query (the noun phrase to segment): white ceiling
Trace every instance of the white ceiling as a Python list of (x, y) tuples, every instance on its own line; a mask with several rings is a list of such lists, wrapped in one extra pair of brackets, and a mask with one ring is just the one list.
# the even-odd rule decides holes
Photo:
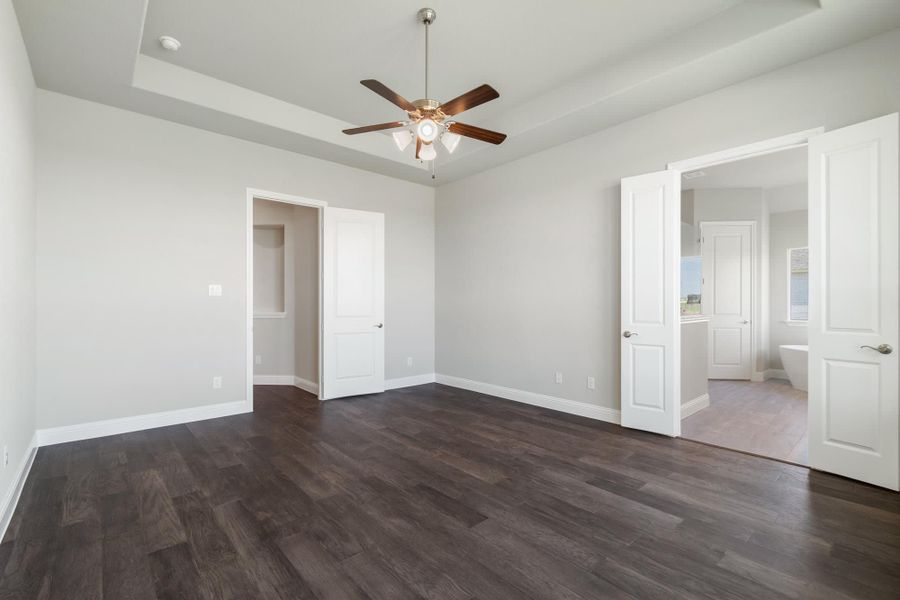
[[(214, 131), (419, 182), (432, 183), (426, 170), (408, 153), (400, 154), (385, 134), (343, 136), (341, 128), (402, 118), (402, 112), (358, 84), (364, 78), (376, 78), (411, 100), (423, 96), (423, 31), (414, 14), (427, 0), (246, 1), (242, 0), (89, 0), (14, 0), (37, 82), (40, 87)], [(466, 139), (454, 156), (439, 154), (437, 184), (465, 176), (765, 72), (900, 26), (900, 2), (893, 0), (681, 0), (672, 3), (655, 0), (490, 0), (428, 0), (439, 16), (431, 31), (432, 57), (431, 96), (443, 101), (485, 82), (499, 90), (501, 98), (464, 114), (463, 121), (510, 134), (499, 148)], [(155, 39), (164, 34), (175, 36), (184, 44), (178, 54), (163, 53)]]
[[(799, 147), (714, 166), (683, 174), (682, 189), (743, 188), (760, 188), (767, 189), (807, 182), (807, 146)], [(690, 177), (698, 173), (704, 173), (699, 177)]]

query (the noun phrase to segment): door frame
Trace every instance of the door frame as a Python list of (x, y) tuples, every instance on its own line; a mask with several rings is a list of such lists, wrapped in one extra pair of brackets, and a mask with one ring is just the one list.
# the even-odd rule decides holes
[[(810, 138), (825, 133), (825, 126), (817, 127), (734, 147), (727, 149), (667, 163), (666, 168), (679, 173), (678, 179), (680, 184), (682, 173), (729, 163), (808, 145)], [(681, 365), (681, 350), (680, 345), (674, 349), (675, 367), (680, 373)], [(680, 284), (674, 292), (676, 296), (673, 300), (676, 304), (680, 303)], [(683, 418), (681, 403), (676, 408), (679, 419)], [(751, 348), (754, 363), (751, 371), (755, 373), (755, 346)], [(681, 257), (681, 243), (678, 247), (679, 265)], [(680, 226), (674, 234), (680, 239)], [(757, 312), (755, 308), (752, 313), (757, 317)], [(756, 276), (754, 268), (751, 279)], [(752, 336), (754, 344), (756, 336)]]
[[(757, 338), (757, 323), (761, 321), (762, 291), (759, 285), (757, 268), (762, 257), (758, 255), (756, 246), (757, 240), (757, 222), (744, 220), (727, 221), (699, 221), (701, 240), (701, 258), (702, 256), (702, 249), (705, 239), (703, 232), (704, 226), (721, 225), (750, 226), (750, 309), (751, 314), (750, 325), (750, 339), (751, 343), (750, 352), (751, 357), (750, 374), (748, 381), (752, 381), (757, 372), (756, 365), (756, 359), (759, 346)], [(709, 344), (712, 333), (712, 321), (710, 317), (703, 315), (710, 319), (707, 339)], [(706, 378), (709, 379), (709, 371)], [(701, 288), (705, 286), (705, 281)], [(707, 296), (703, 294), (703, 299)]]
[(318, 347), (318, 398), (322, 400), (323, 392), (322, 380), (323, 366), (322, 311), (322, 294), (324, 221), (323, 216), (324, 208), (329, 205), (326, 201), (252, 188), (246, 188), (246, 278), (247, 298), (246, 333), (246, 402), (252, 412), (253, 406), (253, 381), (254, 361), (253, 338), (254, 311), (253, 306), (253, 267), (254, 221), (253, 214), (254, 200), (258, 199), (314, 208), (317, 210), (318, 226), (318, 292), (319, 300), (317, 328), (319, 332)]

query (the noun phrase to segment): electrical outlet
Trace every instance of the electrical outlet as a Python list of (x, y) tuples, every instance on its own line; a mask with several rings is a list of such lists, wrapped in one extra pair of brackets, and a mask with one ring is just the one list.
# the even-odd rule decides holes
[(413, 357), (407, 357), (406, 362), (406, 366), (408, 367), (412, 367), (413, 365)]
[(563, 375), (562, 373), (557, 371), (556, 373), (555, 371), (555, 383), (558, 384), (562, 384), (563, 382)]
[(596, 387), (596, 382), (594, 377), (588, 375), (587, 380), (587, 389), (594, 390)]
[(222, 378), (221, 376), (217, 376), (212, 378), (212, 385), (213, 389), (221, 389), (222, 387)]
[(5, 469), (8, 466), (9, 462), (9, 457), (8, 448), (5, 444), (3, 447), (2, 458), (2, 464)]
[(221, 284), (209, 284), (208, 289), (208, 295), (211, 297), (221, 297), (223, 294), (223, 289)]
[(263, 355), (255, 355), (255, 364), (257, 365), (261, 365), (263, 361), (262, 356)]

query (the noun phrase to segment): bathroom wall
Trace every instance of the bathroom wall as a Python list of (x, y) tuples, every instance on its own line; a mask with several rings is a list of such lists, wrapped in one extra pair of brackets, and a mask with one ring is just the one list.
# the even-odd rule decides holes
[(683, 321), (681, 327), (681, 397), (682, 405), (708, 393), (708, 321), (703, 320)]
[[(770, 314), (770, 338), (769, 369), (783, 369), (778, 347), (784, 344), (807, 344), (807, 328), (805, 324), (788, 323), (788, 284), (787, 249), (808, 246), (808, 211), (804, 209), (785, 212), (777, 212), (770, 214)], [(805, 196), (806, 188), (804, 183), (800, 192)]]

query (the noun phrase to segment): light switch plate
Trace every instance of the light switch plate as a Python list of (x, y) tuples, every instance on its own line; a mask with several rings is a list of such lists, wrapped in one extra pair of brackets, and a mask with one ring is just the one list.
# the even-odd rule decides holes
[(222, 378), (221, 376), (217, 376), (212, 378), (212, 385), (213, 389), (221, 389), (222, 387)]
[(222, 284), (209, 284), (208, 288), (210, 297), (220, 297), (223, 295)]
[(555, 383), (558, 384), (562, 384), (563, 382), (563, 376), (561, 372), (555, 372)]

